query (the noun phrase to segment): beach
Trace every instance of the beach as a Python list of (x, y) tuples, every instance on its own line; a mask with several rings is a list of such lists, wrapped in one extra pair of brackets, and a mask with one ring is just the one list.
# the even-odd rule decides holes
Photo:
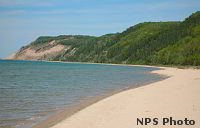
[[(200, 70), (194, 69), (186, 69), (168, 68), (166, 67), (162, 70), (158, 70), (151, 72), (157, 74), (169, 76), (169, 78), (137, 88), (133, 89), (126, 90), (105, 98), (77, 112), (71, 116), (58, 123), (50, 128), (138, 128), (149, 127), (164, 128), (162, 127), (171, 128), (184, 128), (189, 127), (194, 128), (200, 126), (200, 88)], [(174, 120), (183, 120), (186, 118), (195, 121), (195, 125), (187, 125), (183, 124), (181, 125), (177, 125), (166, 123), (164, 126), (162, 120), (164, 118), (170, 118), (170, 116)], [(141, 119), (144, 118), (148, 118), (152, 119), (157, 118), (158, 124), (156, 125), (151, 122), (146, 125), (137, 124), (137, 118)]]

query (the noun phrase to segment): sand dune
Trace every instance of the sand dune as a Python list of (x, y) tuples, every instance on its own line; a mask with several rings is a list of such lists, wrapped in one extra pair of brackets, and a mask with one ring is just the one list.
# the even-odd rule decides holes
[[(15, 54), (11, 56), (7, 57), (7, 59), (11, 59), (26, 60), (38, 60), (45, 56), (50, 56), (48, 57), (54, 56), (58, 55), (56, 54), (62, 51), (63, 50), (70, 49), (67, 47), (66, 49), (64, 45), (56, 45), (48, 49), (41, 51), (39, 51), (39, 52), (31, 48), (28, 48), (17, 54)], [(50, 42), (51, 45), (55, 45), (52, 43), (56, 43), (52, 41), (53, 42)]]
[(41, 52), (37, 52), (34, 50), (30, 48), (26, 49), (24, 54), (27, 56), (36, 57), (40, 57), (48, 54), (52, 54), (60, 51), (64, 49), (64, 46), (62, 45), (57, 45), (47, 50)]

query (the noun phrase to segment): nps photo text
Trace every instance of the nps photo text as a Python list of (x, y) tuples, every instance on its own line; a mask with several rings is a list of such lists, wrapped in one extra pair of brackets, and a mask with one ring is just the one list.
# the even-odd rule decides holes
[(136, 119), (137, 125), (148, 125), (146, 126), (151, 125), (164, 125), (162, 126), (166, 125), (167, 127), (167, 125), (171, 126), (180, 125), (178, 126), (183, 125), (189, 125), (187, 126), (192, 125), (190, 126), (195, 125), (196, 121), (195, 123), (195, 120), (190, 119), (186, 118), (180, 119), (175, 119), (172, 117), (156, 118), (150, 118), (146, 117), (144, 118), (138, 118)]

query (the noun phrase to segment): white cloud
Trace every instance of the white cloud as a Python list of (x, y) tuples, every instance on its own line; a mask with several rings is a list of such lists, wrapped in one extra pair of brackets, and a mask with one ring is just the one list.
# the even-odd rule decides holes
[(5, 15), (3, 16), (7, 15), (5, 16), (10, 15), (21, 15), (26, 14), (31, 15), (29, 14), (34, 15), (55, 15), (71, 13), (86, 14), (97, 14), (108, 13), (109, 11), (108, 9), (107, 11), (103, 9), (58, 9), (42, 10), (27, 10), (17, 9), (13, 9), (15, 10), (10, 10), (0, 11), (0, 15)]
[(120, 5), (118, 8), (130, 10), (132, 8), (134, 10), (145, 10), (143, 9), (148, 10), (158, 10), (167, 9), (171, 9), (175, 8), (173, 9), (186, 8), (192, 8), (190, 7), (196, 8), (200, 8), (200, 1), (185, 1), (181, 2), (173, 1), (174, 2), (169, 1), (171, 2), (167, 2), (153, 3), (137, 4), (128, 4)]
[(43, 7), (48, 7), (53, 5), (54, 4), (50, 1), (46, 0), (38, 0), (40, 1), (34, 0), (0, 0), (0, 7), (8, 8), (11, 7), (27, 6)]
[(24, 10), (11, 10), (7, 11), (0, 11), (0, 17), (2, 15), (6, 16), (13, 15), (18, 15), (25, 14), (27, 12)]

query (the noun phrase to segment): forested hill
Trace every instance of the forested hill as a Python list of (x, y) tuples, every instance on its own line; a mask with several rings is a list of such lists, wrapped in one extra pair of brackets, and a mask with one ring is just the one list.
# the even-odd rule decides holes
[(153, 64), (176, 65), (200, 65), (200, 11), (194, 13), (183, 21), (181, 22), (147, 22), (138, 24), (129, 28), (125, 31), (121, 33), (109, 34), (98, 37), (91, 36), (71, 35), (63, 35), (55, 37), (40, 37), (29, 45), (23, 47), (14, 55), (9, 58), (11, 59), (34, 60), (68, 61), (88, 62), (107, 63), (114, 63), (137, 64), (148, 64), (155, 65)]

